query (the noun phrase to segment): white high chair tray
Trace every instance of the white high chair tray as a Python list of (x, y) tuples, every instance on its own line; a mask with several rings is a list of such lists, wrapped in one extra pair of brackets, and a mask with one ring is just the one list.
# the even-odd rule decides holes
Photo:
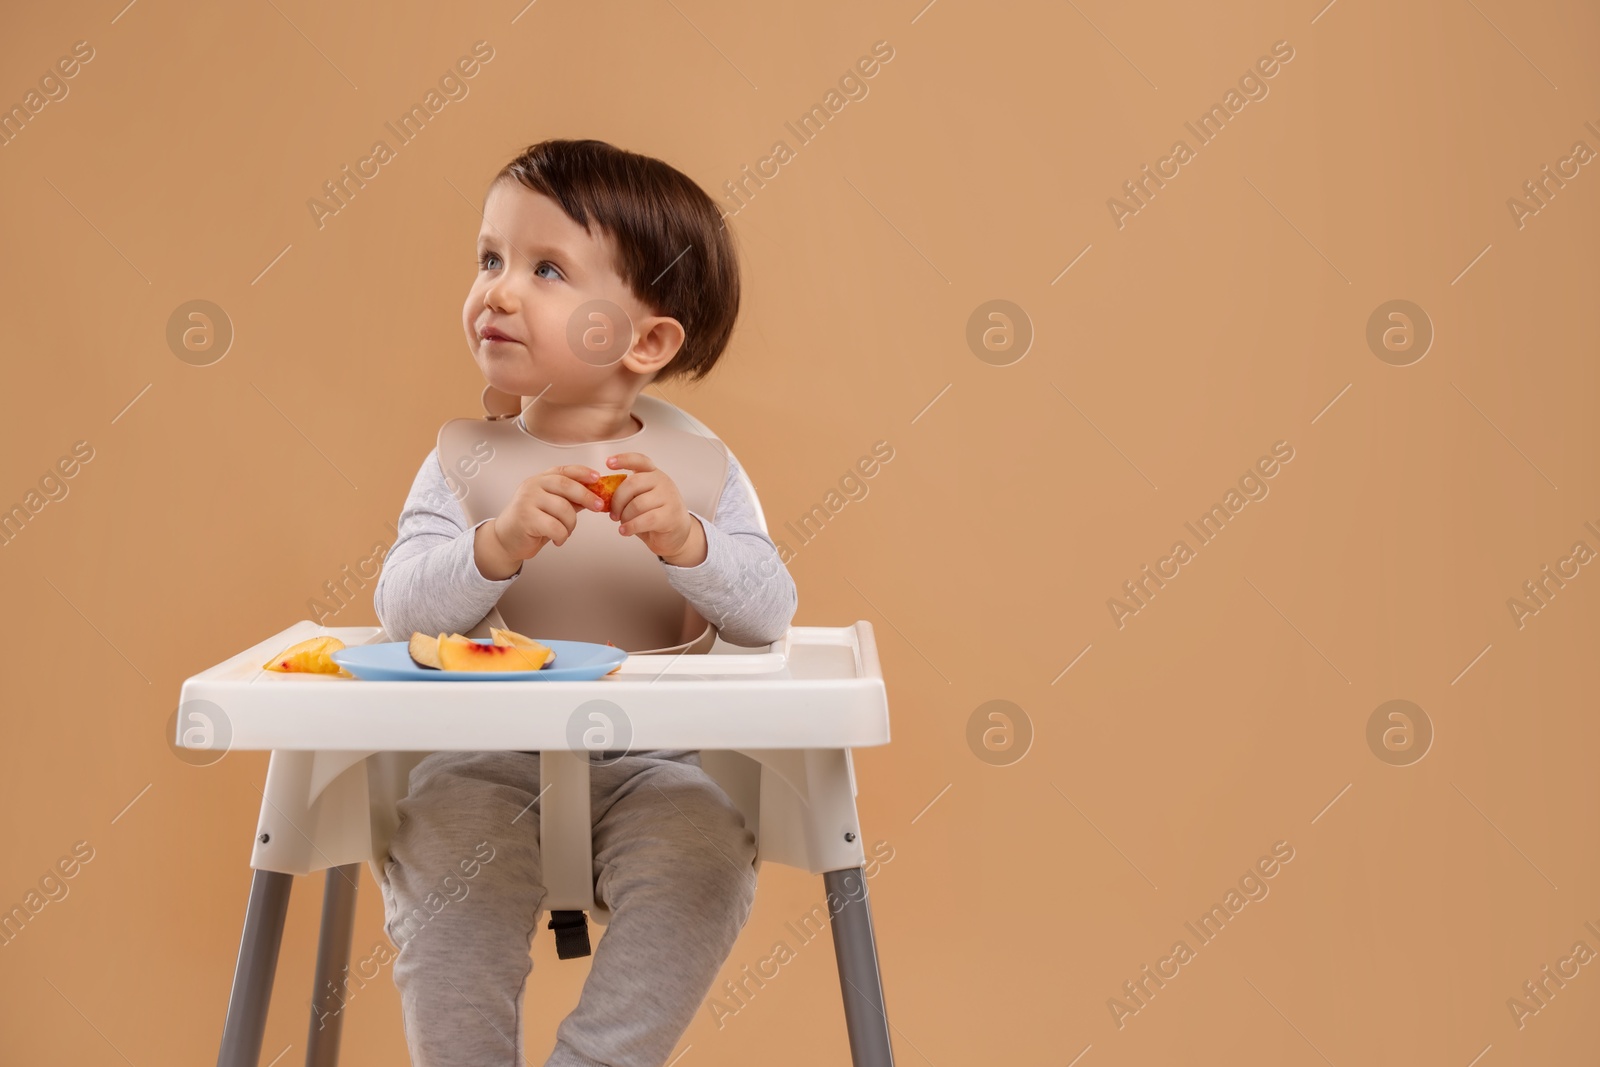
[(872, 628), (865, 620), (846, 627), (794, 627), (767, 652), (684, 655), (630, 655), (617, 672), (597, 680), (540, 682), (537, 686), (515, 681), (435, 682), (378, 681), (264, 670), (261, 665), (289, 646), (313, 636), (335, 635), (348, 647), (390, 640), (380, 627), (325, 627), (304, 619), (231, 658), (185, 680), (179, 701), (209, 701), (225, 715), (229, 749), (412, 751), (459, 750), (581, 750), (581, 733), (571, 738), (568, 723), (582, 704), (602, 698), (621, 709), (631, 730), (630, 750), (701, 749), (857, 748), (887, 744), (890, 740), (887, 701)]

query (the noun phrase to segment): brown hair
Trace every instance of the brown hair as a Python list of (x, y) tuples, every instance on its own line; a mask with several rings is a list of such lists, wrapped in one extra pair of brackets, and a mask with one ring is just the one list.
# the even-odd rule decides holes
[(530, 146), (498, 172), (492, 184), (511, 178), (556, 202), (570, 218), (592, 233), (591, 219), (614, 237), (620, 262), (613, 265), (635, 296), (657, 313), (676, 318), (685, 330), (685, 341), (672, 359), (654, 375), (657, 382), (683, 377), (694, 383), (707, 375), (725, 349), (738, 314), (740, 299), (740, 274), (733, 239), (713, 201), (692, 179), (660, 160), (618, 148), (604, 141), (551, 139)]

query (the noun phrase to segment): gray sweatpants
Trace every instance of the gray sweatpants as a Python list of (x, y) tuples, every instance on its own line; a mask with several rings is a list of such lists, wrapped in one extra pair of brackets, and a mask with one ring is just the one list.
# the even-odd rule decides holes
[[(755, 891), (755, 838), (726, 794), (700, 767), (697, 751), (656, 750), (593, 763), (590, 775), (596, 896), (611, 912), (609, 926), (590, 925), (591, 940), (600, 931), (579, 1003), (558, 1026), (556, 1046), (545, 1067), (658, 1067), (665, 1062), (702, 1003), (749, 915)], [(387, 935), (399, 950), (393, 967), (413, 1067), (530, 1063), (523, 1055), (522, 1005), (534, 932), (541, 924), (544, 896), (539, 843), (539, 756), (530, 753), (440, 751), (425, 757), (412, 771), (382, 881)]]

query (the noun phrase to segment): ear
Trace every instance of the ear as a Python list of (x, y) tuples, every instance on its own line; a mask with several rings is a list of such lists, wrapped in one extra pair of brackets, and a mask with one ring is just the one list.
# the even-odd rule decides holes
[(646, 375), (655, 373), (670, 362), (680, 349), (685, 338), (685, 331), (677, 320), (668, 316), (649, 316), (635, 321), (638, 337), (632, 349), (623, 357), (623, 363), (633, 372)]

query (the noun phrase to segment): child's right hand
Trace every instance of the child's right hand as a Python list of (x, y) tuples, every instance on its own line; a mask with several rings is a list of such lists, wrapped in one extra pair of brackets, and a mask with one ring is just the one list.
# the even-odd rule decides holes
[(590, 510), (606, 510), (600, 498), (585, 485), (601, 478), (599, 473), (584, 465), (560, 465), (523, 480), (500, 514), (478, 528), (475, 543), (475, 555), (480, 573), (492, 580), (503, 580), (518, 572), (523, 561), (532, 558), (550, 541), (562, 546), (576, 527), (578, 505)]

